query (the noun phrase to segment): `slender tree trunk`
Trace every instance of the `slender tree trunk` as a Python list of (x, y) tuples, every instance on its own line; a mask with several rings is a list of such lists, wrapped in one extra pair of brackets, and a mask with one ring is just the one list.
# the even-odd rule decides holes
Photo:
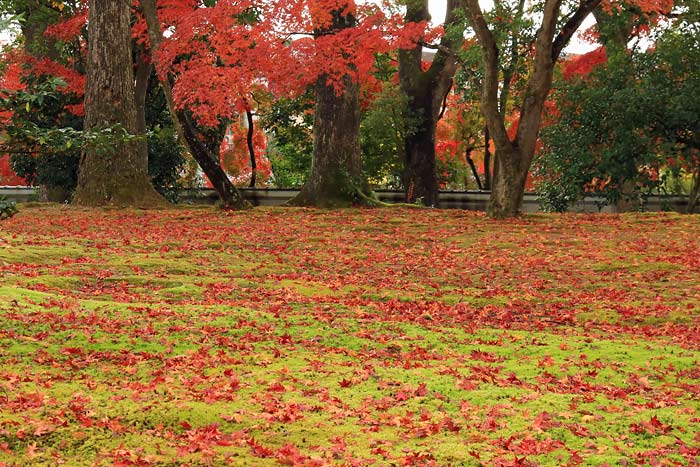
[(247, 132), (247, 136), (246, 140), (249, 153), (251, 169), (251, 177), (249, 185), (250, 188), (254, 188), (256, 183), (257, 167), (255, 150), (253, 145), (254, 123), (252, 111), (250, 109), (246, 109), (246, 114), (248, 127)]
[(700, 203), (700, 168), (696, 168), (692, 176), (692, 184), (689, 196), (687, 210), (687, 214), (693, 214), (697, 208)]
[(490, 146), (491, 139), (490, 138), (490, 133), (487, 125), (485, 125), (484, 130), (484, 190), (488, 191), (491, 190), (492, 184), (492, 177), (491, 162), (492, 156)]
[[(91, 0), (89, 7), (89, 19), (90, 37), (87, 61), (87, 78), (85, 100), (85, 130), (96, 131), (120, 124), (130, 135), (136, 135), (138, 130), (130, 36), (130, 20), (131, 14), (129, 4), (119, 0)], [(166, 201), (155, 191), (148, 175), (148, 157), (146, 140), (141, 139), (116, 141), (111, 145), (86, 146), (81, 157), (77, 189), (74, 198), (75, 204), (92, 206), (105, 205), (149, 207), (166, 205)]]
[[(348, 74), (344, 78), (344, 87), (341, 93), (327, 83), (327, 77), (324, 73), (317, 80), (315, 86), (316, 99), (313, 129), (314, 134), (312, 166), (310, 175), (300, 192), (289, 204), (299, 206), (313, 206), (327, 208), (341, 207), (356, 204), (365, 204), (371, 197), (371, 191), (367, 182), (363, 175), (360, 148), (360, 123), (359, 86)], [(352, 15), (344, 14), (342, 10), (335, 10), (333, 14), (333, 23), (326, 29), (318, 31), (319, 34), (356, 27), (356, 20)]]
[(474, 147), (468, 147), (465, 151), (465, 158), (470, 168), (476, 182), (477, 186), (479, 190), (484, 190), (483, 185), (481, 181), (481, 178), (479, 174), (476, 166), (471, 156), (471, 152), (473, 151)]
[[(189, 120), (185, 111), (176, 109), (173, 98), (171, 77), (158, 75), (165, 96), (167, 105), (180, 140), (197, 162), (219, 196), (224, 208), (229, 209), (244, 209), (252, 207), (243, 197), (239, 190), (234, 186), (220, 164), (218, 152), (212, 152), (202, 143), (199, 133)], [(155, 0), (141, 0), (141, 6), (147, 26), (152, 56), (154, 56), (162, 40), (162, 29), (158, 18)]]

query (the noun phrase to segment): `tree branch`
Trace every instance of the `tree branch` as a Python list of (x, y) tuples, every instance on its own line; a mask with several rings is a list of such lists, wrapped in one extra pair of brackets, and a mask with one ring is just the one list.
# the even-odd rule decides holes
[(583, 0), (575, 12), (566, 22), (553, 42), (552, 53), (553, 62), (557, 60), (573, 35), (578, 29), (587, 16), (601, 3), (601, 0)]

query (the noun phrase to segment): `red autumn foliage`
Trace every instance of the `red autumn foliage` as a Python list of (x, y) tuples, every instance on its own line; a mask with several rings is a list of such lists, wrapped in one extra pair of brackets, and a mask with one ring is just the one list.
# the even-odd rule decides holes
[(585, 77), (598, 65), (607, 62), (607, 56), (605, 47), (601, 46), (596, 49), (583, 55), (574, 56), (566, 60), (563, 66), (562, 75), (566, 80), (570, 80), (575, 77)]
[[(221, 146), (221, 150), (220, 157), (222, 166), (232, 179), (235, 184), (241, 186), (247, 186), (252, 173), (249, 150), (247, 144), (247, 136), (248, 128), (239, 120), (229, 127), (230, 137), (225, 139)], [(271, 164), (269, 160), (266, 156), (266, 147), (267, 143), (265, 134), (260, 128), (256, 126), (253, 135), (253, 144), (256, 162), (256, 186), (265, 186), (271, 175)]]

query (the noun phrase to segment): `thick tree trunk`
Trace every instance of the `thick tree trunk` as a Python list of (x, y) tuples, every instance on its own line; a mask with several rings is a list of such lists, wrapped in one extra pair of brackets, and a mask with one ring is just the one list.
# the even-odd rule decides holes
[(328, 86), (325, 74), (317, 80), (315, 92), (316, 98), (314, 123), (313, 127), (314, 135), (313, 156), (311, 174), (297, 196), (289, 202), (290, 205), (332, 208), (365, 203), (367, 197), (371, 194), (362, 172), (359, 137), (360, 121), (359, 88), (348, 76), (345, 80), (345, 89), (339, 95), (333, 86)]
[[(418, 127), (413, 133), (406, 135), (404, 142), (404, 152), (405, 156), (403, 181), (405, 193), (405, 202), (412, 203), (419, 201), (428, 206), (435, 206), (439, 203), (436, 167), (435, 137), (437, 124), (444, 100), (452, 86), (452, 78), (456, 70), (456, 61), (451, 51), (455, 50), (462, 40), (453, 40), (451, 35), (445, 35), (428, 71), (422, 71), (422, 45), (418, 44), (414, 49), (399, 51), (399, 82), (401, 90), (408, 98), (409, 113), (408, 118), (417, 119)], [(419, 0), (407, 3), (406, 21), (415, 22), (430, 20), (427, 0)], [(447, 10), (446, 27), (457, 21), (455, 12), (460, 5), (460, 0), (447, 0)]]
[[(171, 76), (162, 76), (158, 76), (165, 95), (167, 105), (180, 140), (194, 158), (217, 192), (225, 209), (246, 209), (252, 206), (245, 200), (239, 190), (234, 186), (221, 166), (218, 157), (218, 151), (211, 151), (203, 144), (195, 127), (189, 120), (185, 111), (176, 109), (173, 98)], [(141, 6), (147, 26), (152, 57), (162, 41), (162, 29), (158, 18), (155, 0), (141, 0)]]
[[(372, 196), (369, 186), (363, 175), (360, 148), (360, 122), (359, 85), (347, 74), (343, 79), (343, 89), (340, 91), (327, 82), (327, 77), (324, 73), (317, 80), (315, 86), (315, 95), (316, 99), (313, 128), (314, 136), (311, 173), (298, 195), (289, 202), (290, 205), (332, 208), (368, 203)], [(332, 23), (316, 31), (317, 34), (326, 34), (356, 27), (356, 19), (342, 10), (335, 10)]]
[[(87, 61), (87, 78), (85, 100), (85, 130), (96, 131), (120, 124), (130, 135), (136, 135), (138, 131), (130, 37), (130, 20), (131, 14), (129, 4), (118, 0), (91, 0), (89, 7), (89, 19), (90, 37)], [(113, 145), (86, 146), (81, 157), (77, 189), (74, 198), (75, 204), (92, 206), (107, 205), (149, 207), (166, 205), (166, 201), (155, 191), (148, 176), (147, 145), (145, 139), (115, 141)]]
[(487, 211), (489, 216), (495, 218), (504, 218), (517, 216), (520, 212), (523, 200), (528, 171), (525, 166), (529, 167), (529, 163), (524, 162), (528, 159), (518, 152), (516, 148), (504, 153), (496, 150), (494, 177), (492, 181), (491, 194)]
[(439, 188), (436, 173), (435, 137), (437, 121), (437, 115), (434, 111), (432, 103), (433, 99), (432, 93), (428, 91), (427, 95), (420, 96), (416, 95), (410, 97), (411, 112), (415, 115), (420, 115), (420, 123), (416, 131), (406, 136), (404, 141), (405, 147), (405, 155), (403, 181), (406, 195), (405, 199), (409, 204), (418, 202), (427, 206), (436, 206), (438, 202), (438, 192)]

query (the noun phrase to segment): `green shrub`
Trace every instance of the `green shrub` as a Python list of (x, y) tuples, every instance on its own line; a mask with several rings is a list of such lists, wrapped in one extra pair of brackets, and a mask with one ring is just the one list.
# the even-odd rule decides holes
[(0, 195), (0, 220), (8, 219), (17, 213), (18, 211), (14, 202), (7, 200), (4, 196)]

